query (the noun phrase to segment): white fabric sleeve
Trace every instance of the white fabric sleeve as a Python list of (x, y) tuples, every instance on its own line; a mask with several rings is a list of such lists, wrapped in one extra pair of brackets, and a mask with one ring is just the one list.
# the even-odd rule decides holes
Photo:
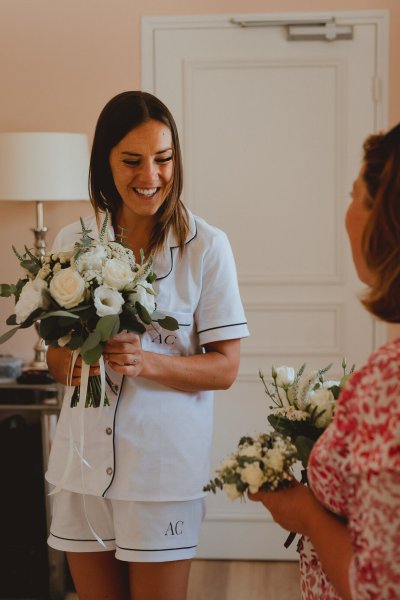
[(204, 255), (202, 289), (199, 302), (195, 312), (195, 320), (201, 346), (216, 341), (243, 338), (249, 335), (247, 324), (240, 296), (237, 278), (236, 267), (231, 247), (226, 234), (219, 229), (212, 237), (210, 245)]

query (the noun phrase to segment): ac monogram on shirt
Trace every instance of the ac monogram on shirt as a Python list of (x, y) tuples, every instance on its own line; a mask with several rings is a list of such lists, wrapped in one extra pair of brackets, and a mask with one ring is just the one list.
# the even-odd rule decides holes
[(174, 536), (175, 535), (181, 535), (183, 532), (183, 526), (184, 522), (182, 521), (177, 521), (174, 525), (173, 522), (170, 522), (164, 535), (166, 536), (170, 535)]
[(159, 333), (154, 337), (152, 338), (152, 342), (161, 344), (172, 345), (174, 344), (177, 338), (178, 337), (172, 334), (168, 334), (163, 337), (161, 333)]

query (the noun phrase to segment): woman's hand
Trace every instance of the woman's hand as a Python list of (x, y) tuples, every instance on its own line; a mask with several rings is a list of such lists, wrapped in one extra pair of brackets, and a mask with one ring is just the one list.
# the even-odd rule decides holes
[(277, 491), (271, 492), (264, 492), (260, 491), (255, 494), (247, 493), (250, 500), (261, 502), (271, 513), (274, 520), (284, 529), (304, 535), (308, 535), (310, 524), (316, 513), (324, 509), (316, 499), (309, 487), (294, 481), (292, 487)]
[(120, 332), (108, 341), (104, 349), (103, 354), (104, 359), (110, 366), (113, 370), (124, 375), (132, 377), (136, 377), (141, 374), (144, 366), (144, 353), (142, 349), (139, 335), (128, 332)]
[[(71, 378), (70, 371), (72, 363), (72, 351), (65, 347), (56, 348), (54, 347), (49, 347), (47, 353), (47, 363), (50, 372), (57, 381), (65, 385), (79, 386), (81, 378), (82, 357), (78, 355)], [(99, 375), (100, 372), (98, 364), (90, 367), (89, 375), (92, 376)]]

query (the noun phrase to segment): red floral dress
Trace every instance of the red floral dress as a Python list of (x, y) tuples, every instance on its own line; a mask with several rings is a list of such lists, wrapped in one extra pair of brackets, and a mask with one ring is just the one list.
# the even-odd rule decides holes
[[(350, 589), (354, 600), (378, 600), (400, 599), (400, 339), (385, 345), (371, 355), (367, 364), (352, 376), (338, 400), (334, 421), (316, 443), (310, 456), (308, 474), (310, 485), (317, 498), (330, 510), (346, 519), (354, 550), (354, 554), (349, 571)], [(336, 600), (340, 598), (324, 573), (318, 557), (309, 540), (305, 537), (300, 544), (301, 591), (304, 600)]]

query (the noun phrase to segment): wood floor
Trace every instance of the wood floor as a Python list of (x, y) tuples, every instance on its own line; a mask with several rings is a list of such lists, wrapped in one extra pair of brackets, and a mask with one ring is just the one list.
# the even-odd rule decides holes
[[(226, 561), (194, 560), (192, 566), (189, 585), (188, 600), (300, 600), (298, 563), (294, 562), (234, 561)], [(77, 600), (77, 596), (69, 593), (65, 600)]]

